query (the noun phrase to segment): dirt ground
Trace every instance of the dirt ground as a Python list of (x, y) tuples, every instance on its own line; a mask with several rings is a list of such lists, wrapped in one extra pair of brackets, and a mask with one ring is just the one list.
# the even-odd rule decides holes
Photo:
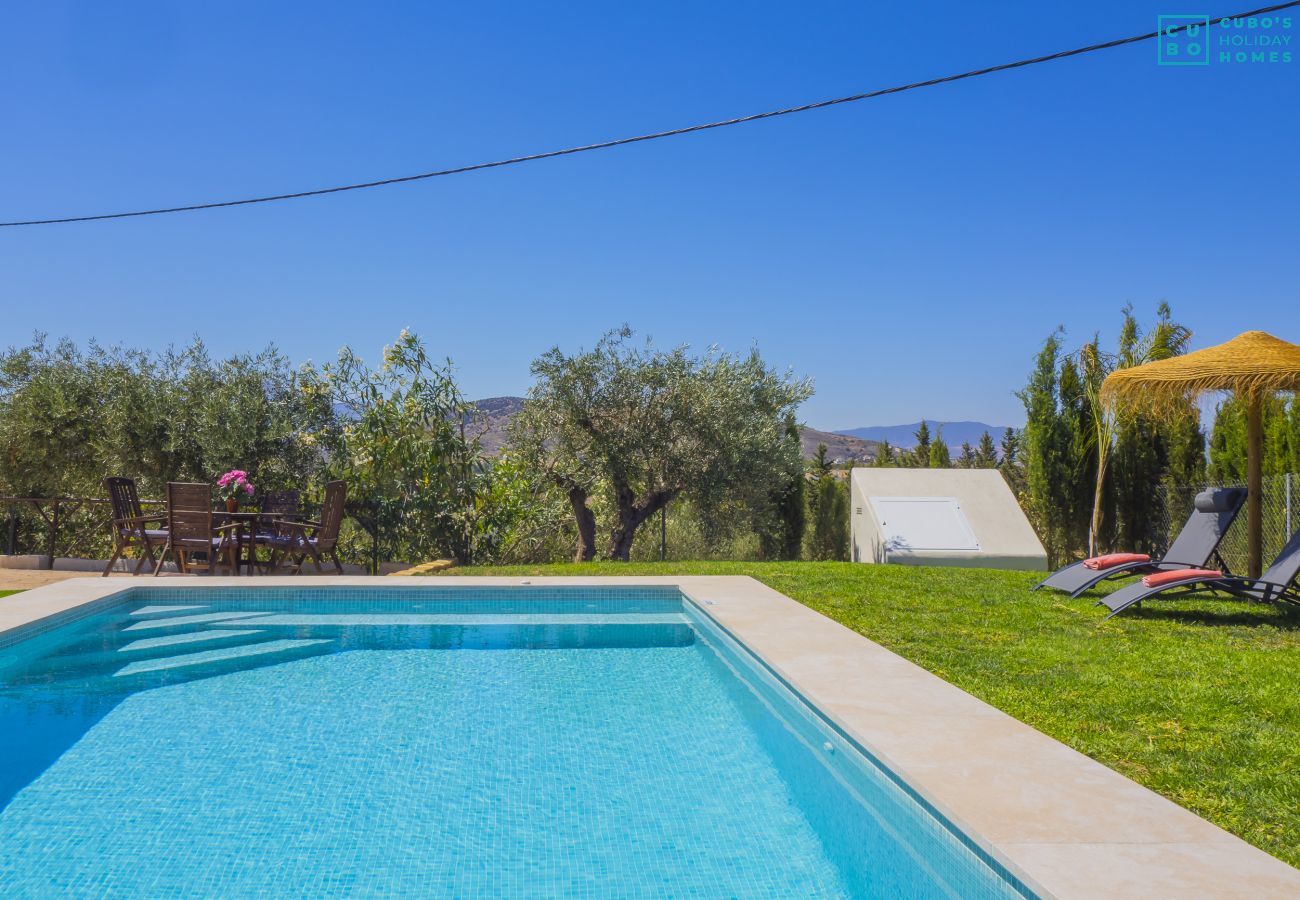
[[(100, 577), (100, 572), (57, 570), (17, 569), (0, 568), (0, 591), (13, 591), (30, 589), (76, 577)], [(164, 572), (161, 577), (202, 577), (200, 576), (179, 576), (174, 573)], [(120, 578), (133, 577), (128, 573), (115, 573), (109, 577)], [(306, 576), (318, 575), (309, 566), (302, 574)], [(320, 575), (335, 575), (333, 569), (328, 567)], [(365, 574), (362, 572), (351, 572), (348, 574)], [(404, 563), (391, 565), (404, 567)]]
[[(60, 571), (0, 568), (0, 591), (25, 590), (57, 582), (76, 577), (99, 577), (99, 572)], [(113, 577), (130, 577), (128, 576), (109, 576)]]

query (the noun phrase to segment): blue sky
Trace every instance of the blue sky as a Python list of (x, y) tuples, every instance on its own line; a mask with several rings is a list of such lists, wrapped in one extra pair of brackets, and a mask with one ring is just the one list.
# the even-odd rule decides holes
[[(295, 360), (328, 358), (345, 342), (370, 357), (407, 325), (455, 362), (470, 397), (524, 392), (531, 358), (555, 344), (574, 351), (623, 321), (663, 343), (744, 350), (756, 342), (768, 359), (817, 381), (804, 418), (823, 429), (928, 419), (1022, 420), (1014, 395), (1043, 336), (1064, 324), (1074, 345), (1098, 329), (1111, 338), (1127, 301), (1147, 320), (1163, 298), (1205, 345), (1257, 327), (1300, 341), (1296, 283), (1300, 64), (1159, 68), (1149, 43), (1010, 73), (715, 132), (405, 186), (253, 207), (113, 222), (0, 230), (1, 343), (23, 343), (33, 331), (157, 348), (200, 334), (217, 354), (277, 344)], [(0, 219), (91, 213), (272, 193), (424, 171), (739, 115), (944, 74), (1153, 29), (1157, 13), (1189, 10), (1157, 3), (698, 4), (660, 3), (469, 4), (11, 4), (0, 10)]]

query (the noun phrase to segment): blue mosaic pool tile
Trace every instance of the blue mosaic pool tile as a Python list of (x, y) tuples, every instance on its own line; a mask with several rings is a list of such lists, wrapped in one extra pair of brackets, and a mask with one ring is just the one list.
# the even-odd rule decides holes
[(349, 887), (364, 893), (409, 896), (610, 896), (690, 896), (839, 896), (847, 892), (785, 785), (695, 649), (508, 651), (486, 654), (445, 651), (336, 654), (152, 690), (125, 699), (0, 812), (0, 885), (9, 890), (93, 894), (111, 885), (126, 895), (330, 895)]
[(974, 845), (789, 691), (670, 588), (474, 588), (406, 590), (276, 587), (263, 590), (201, 589), (204, 614), (194, 614), (195, 589), (129, 590), (20, 644), (0, 669), (0, 895), (44, 896), (779, 897), (1008, 897), (1028, 894)]

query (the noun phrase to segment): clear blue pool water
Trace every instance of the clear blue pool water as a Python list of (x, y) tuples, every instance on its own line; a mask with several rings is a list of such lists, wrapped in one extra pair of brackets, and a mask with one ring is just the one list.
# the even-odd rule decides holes
[(1029, 893), (855, 748), (674, 589), (433, 589), (407, 591), (324, 589), (188, 590), (135, 590), (93, 614), (0, 648), (0, 896), (89, 896), (806, 897), (1014, 897)]

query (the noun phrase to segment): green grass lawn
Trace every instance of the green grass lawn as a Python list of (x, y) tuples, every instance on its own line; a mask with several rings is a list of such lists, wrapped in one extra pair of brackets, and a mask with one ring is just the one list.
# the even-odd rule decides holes
[(0, 597), (4, 597), (21, 592), (14, 590), (0, 590)]
[(1006, 712), (1158, 792), (1293, 865), (1300, 865), (1300, 612), (1211, 600), (1153, 603), (1109, 621), (1089, 597), (1075, 600), (1026, 590), (1040, 577), (1030, 573), (829, 563), (717, 563), (595, 564), (455, 569), (447, 575), (750, 575), (887, 647)]

